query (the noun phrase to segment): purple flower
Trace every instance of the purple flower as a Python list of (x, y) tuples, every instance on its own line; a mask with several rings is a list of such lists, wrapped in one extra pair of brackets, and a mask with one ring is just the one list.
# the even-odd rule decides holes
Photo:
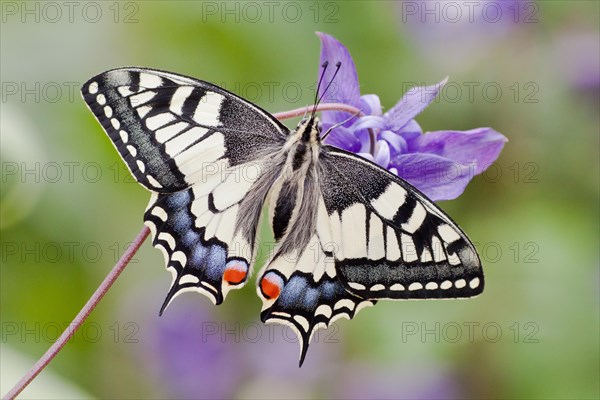
[[(332, 36), (318, 32), (322, 43), (321, 63), (327, 60), (331, 63), (342, 62), (334, 84), (324, 96), (324, 101), (348, 104), (361, 110), (365, 116), (353, 119), (334, 129), (326, 139), (326, 143), (362, 155), (406, 180), (433, 200), (450, 200), (460, 196), (473, 176), (481, 173), (497, 158), (507, 139), (501, 134), (490, 128), (479, 128), (466, 131), (440, 131), (424, 133), (414, 118), (435, 99), (446, 80), (432, 86), (411, 88), (394, 107), (383, 113), (379, 98), (375, 94), (360, 95), (357, 73), (352, 59), (347, 49)], [(338, 111), (324, 111), (322, 115), (323, 131), (348, 119), (349, 113)], [(328, 68), (322, 81), (327, 83), (331, 80), (335, 68)]]

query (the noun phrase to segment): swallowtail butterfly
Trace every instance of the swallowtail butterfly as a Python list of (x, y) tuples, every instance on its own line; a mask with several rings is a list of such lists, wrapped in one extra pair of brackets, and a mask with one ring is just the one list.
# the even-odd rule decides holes
[(204, 294), (215, 304), (221, 304), (229, 291), (243, 287), (248, 280), (257, 252), (257, 229), (264, 205), (268, 205), (270, 224), (277, 244), (257, 279), (257, 293), (263, 302), (261, 320), (286, 324), (297, 333), (301, 345), (300, 366), (304, 360), (311, 336), (319, 328), (328, 326), (339, 317), (353, 318), (358, 311), (380, 299), (393, 300), (472, 297), (482, 292), (484, 285), (481, 263), (473, 245), (462, 230), (440, 209), (410, 184), (368, 160), (322, 143), (320, 126), (314, 111), (291, 131), (263, 109), (213, 84), (169, 72), (143, 68), (122, 68), (108, 71), (91, 78), (82, 88), (83, 98), (106, 132), (136, 180), (152, 193), (144, 217), (145, 223), (152, 231), (153, 245), (164, 252), (167, 269), (173, 273), (173, 281), (160, 312), (180, 293), (194, 291)]

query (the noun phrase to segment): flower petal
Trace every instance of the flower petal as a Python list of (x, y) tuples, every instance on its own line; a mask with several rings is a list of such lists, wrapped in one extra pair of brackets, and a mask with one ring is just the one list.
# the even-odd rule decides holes
[[(358, 78), (354, 63), (348, 51), (345, 46), (332, 36), (320, 32), (316, 32), (321, 41), (321, 57), (320, 55), (321, 66), (325, 61), (329, 61), (329, 65), (323, 77), (322, 83), (319, 89), (319, 96), (322, 96), (325, 88), (331, 81), (335, 72), (337, 62), (341, 62), (340, 68), (335, 80), (323, 98), (322, 102), (331, 103), (343, 103), (357, 107), (360, 107), (360, 91)], [(348, 118), (348, 113), (333, 111), (322, 112), (322, 121), (333, 124), (341, 122)], [(322, 68), (319, 68), (319, 77), (322, 72)]]
[(464, 165), (443, 157), (434, 154), (416, 153), (410, 154), (402, 154), (397, 156), (392, 159), (389, 166), (397, 169), (398, 176), (402, 178), (414, 186), (429, 198), (434, 201), (443, 200), (450, 200), (460, 196), (473, 176), (473, 173), (468, 165)]
[(361, 144), (361, 148), (360, 148), (359, 152), (371, 152), (371, 140), (372, 142), (371, 136), (368, 129), (363, 129), (361, 130), (353, 130), (354, 134), (359, 140)]
[(351, 127), (352, 130), (359, 130), (363, 129), (372, 128), (383, 129), (385, 125), (385, 121), (381, 116), (368, 115), (359, 118), (354, 121), (356, 121)]
[(415, 87), (408, 90), (395, 106), (386, 112), (384, 116), (388, 121), (388, 128), (391, 130), (396, 130), (401, 129), (432, 102), (446, 83), (449, 78), (445, 78), (444, 80), (434, 85), (423, 87)]
[(390, 146), (390, 149), (393, 155), (406, 152), (408, 146), (406, 140), (400, 135), (388, 130), (380, 132), (379, 137), (384, 140), (387, 141)]
[(369, 115), (382, 116), (382, 108), (379, 97), (374, 94), (368, 94), (360, 97), (360, 108), (365, 114)]
[(409, 141), (413, 139), (422, 135), (423, 133), (422, 129), (418, 123), (414, 119), (410, 121), (398, 132), (405, 140)]
[[(338, 126), (332, 130), (325, 140), (325, 143), (348, 151), (355, 152), (360, 151), (363, 145), (358, 137), (350, 130), (342, 126)], [(326, 128), (329, 126), (324, 125), (323, 131), (326, 132)]]
[(506, 137), (491, 128), (479, 128), (466, 131), (439, 131), (427, 133), (409, 141), (409, 152), (436, 154), (457, 163), (470, 166), (475, 174), (479, 174), (489, 167), (498, 157), (504, 145), (507, 141)]
[(379, 140), (377, 143), (376, 151), (374, 159), (375, 163), (387, 169), (390, 161), (390, 149), (388, 143), (384, 140)]

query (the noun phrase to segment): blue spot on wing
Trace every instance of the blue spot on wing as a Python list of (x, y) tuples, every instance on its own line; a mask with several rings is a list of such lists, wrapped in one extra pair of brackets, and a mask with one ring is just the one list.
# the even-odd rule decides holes
[(189, 230), (182, 235), (180, 239), (181, 240), (181, 244), (186, 247), (191, 247), (196, 243), (199, 241), (199, 235), (193, 231)]
[(205, 262), (206, 256), (208, 249), (199, 242), (201, 241), (197, 241), (196, 245), (192, 249), (189, 258), (188, 263), (189, 267), (193, 269), (198, 270), (202, 269), (203, 265)]
[(299, 303), (305, 289), (308, 283), (304, 277), (296, 276), (292, 276), (284, 286), (283, 290), (279, 297), (277, 301), (283, 307), (297, 307)]
[[(194, 199), (192, 189), (184, 191), (160, 195), (154, 206), (163, 208), (167, 215), (167, 220), (163, 221), (151, 212), (151, 209), (146, 212), (145, 219), (155, 224), (157, 229), (157, 234), (154, 240), (154, 244), (162, 241), (157, 237), (163, 232), (167, 233), (175, 239), (175, 249), (171, 250), (169, 243), (163, 241), (162, 245), (171, 253), (178, 251), (184, 252), (187, 261), (184, 265), (171, 259), (169, 265), (177, 271), (177, 278), (165, 300), (161, 313), (173, 296), (182, 289), (195, 286), (203, 288), (212, 294), (216, 303), (220, 304), (223, 300), (221, 287), (226, 266), (227, 258), (227, 244), (221, 242), (213, 237), (205, 238), (205, 229), (196, 227), (195, 222), (196, 218), (190, 209)], [(198, 277), (199, 283), (179, 283), (180, 278), (185, 275), (192, 275)]]
[(280, 295), (277, 300), (277, 308), (298, 310), (309, 314), (317, 308), (319, 304), (331, 304), (340, 299), (349, 295), (340, 282), (331, 280), (325, 280), (322, 282), (312, 282), (312, 280), (298, 273), (294, 273), (290, 279), (286, 282)]
[(321, 286), (321, 294), (322, 298), (326, 301), (329, 301), (342, 294), (340, 285), (330, 281), (325, 281)]
[(207, 253), (206, 258), (206, 264), (205, 275), (212, 280), (218, 281), (220, 282), (222, 280), (226, 265), (226, 250), (224, 247), (215, 244), (210, 246)]
[[(272, 318), (286, 320), (297, 328), (301, 345), (300, 366), (304, 359), (308, 348), (310, 335), (316, 325), (321, 322), (327, 325), (333, 316), (342, 313), (347, 314), (350, 318), (354, 317), (356, 307), (349, 309), (342, 307), (334, 310), (335, 305), (341, 300), (346, 299), (351, 300), (356, 305), (365, 300), (352, 294), (346, 290), (337, 277), (330, 278), (324, 274), (319, 281), (315, 281), (312, 274), (295, 271), (285, 284), (279, 296), (273, 305), (261, 313), (261, 320), (265, 322)], [(323, 314), (315, 315), (316, 309), (321, 305), (328, 305), (332, 310), (332, 316), (327, 316)], [(294, 316), (303, 316), (308, 322), (308, 329), (296, 320)], [(272, 316), (273, 311), (279, 313)]]
[(318, 290), (314, 288), (308, 287), (305, 292), (304, 297), (303, 306), (310, 309), (312, 308), (316, 308), (320, 295)]

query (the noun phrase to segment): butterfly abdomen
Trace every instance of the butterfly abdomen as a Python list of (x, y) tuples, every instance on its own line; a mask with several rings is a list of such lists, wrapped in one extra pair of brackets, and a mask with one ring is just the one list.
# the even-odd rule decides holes
[(293, 156), (292, 163), (292, 171), (296, 171), (301, 168), (302, 165), (304, 164), (307, 153), (307, 145), (303, 143), (299, 143), (296, 148)]
[(293, 181), (284, 181), (278, 194), (275, 204), (274, 213), (273, 232), (276, 240), (280, 240), (284, 235), (292, 219), (293, 213), (297, 203), (296, 203), (298, 187)]

